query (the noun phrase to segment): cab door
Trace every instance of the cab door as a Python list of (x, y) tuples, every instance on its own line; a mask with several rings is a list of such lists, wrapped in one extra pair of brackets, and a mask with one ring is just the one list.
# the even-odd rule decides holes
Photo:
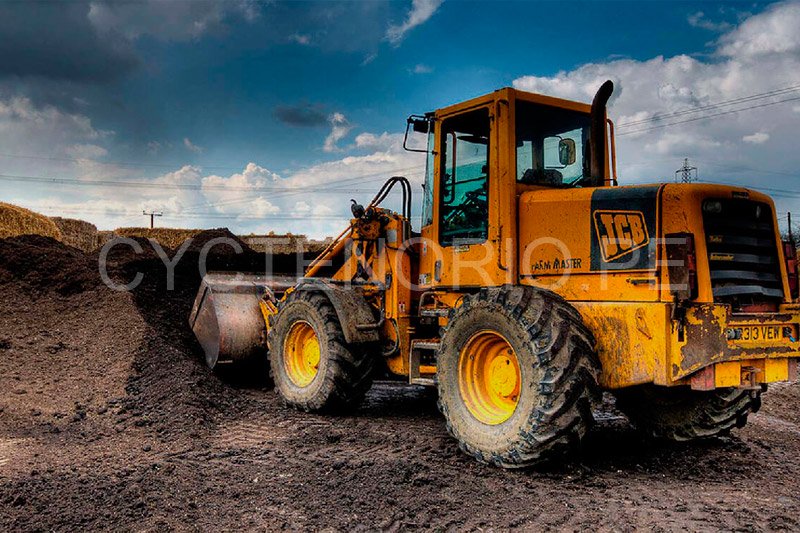
[(494, 286), (507, 282), (509, 275), (501, 253), (503, 247), (498, 229), (502, 201), (499, 182), (500, 154), (497, 131), (493, 126), (497, 123), (494, 103), (442, 117), (436, 124), (436, 149), (434, 172), (429, 177), (434, 179), (433, 195), (426, 199), (430, 204), (428, 225), (423, 230), (420, 284), (425, 288), (450, 288)]

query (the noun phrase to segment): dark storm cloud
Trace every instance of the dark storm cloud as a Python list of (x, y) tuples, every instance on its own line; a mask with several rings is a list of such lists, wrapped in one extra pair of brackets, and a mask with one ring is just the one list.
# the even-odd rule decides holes
[(276, 118), (285, 123), (292, 126), (311, 127), (322, 126), (328, 124), (328, 113), (325, 112), (324, 106), (317, 104), (304, 103), (295, 105), (282, 105), (275, 108), (274, 114)]
[(0, 77), (35, 77), (56, 80), (95, 83), (107, 82), (123, 76), (138, 65), (139, 61), (130, 43), (125, 37), (108, 34), (99, 36), (87, 16), (90, 6), (84, 2), (64, 2), (12, 1), (0, 3)]

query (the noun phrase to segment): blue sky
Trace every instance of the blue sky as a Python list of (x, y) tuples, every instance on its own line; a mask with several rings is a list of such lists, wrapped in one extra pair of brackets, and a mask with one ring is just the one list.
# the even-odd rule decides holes
[[(371, 131), (396, 131), (409, 113), (425, 111), (509, 85), (519, 76), (533, 73), (543, 77), (587, 63), (618, 57), (645, 59), (656, 55), (707, 54), (710, 31), (688, 25), (687, 16), (700, 10), (720, 10), (706, 2), (594, 2), (571, 4), (555, 2), (456, 2), (442, 4), (430, 20), (409, 31), (398, 47), (385, 41), (385, 28), (402, 20), (409, 7), (404, 1), (366, 8), (353, 2), (343, 4), (301, 2), (262, 6), (262, 15), (254, 22), (235, 21), (218, 33), (179, 43), (145, 36), (136, 46), (145, 64), (109, 87), (93, 87), (97, 99), (93, 120), (99, 128), (114, 130), (132, 143), (111, 155), (178, 164), (187, 162), (182, 140), (186, 136), (205, 150), (188, 161), (198, 164), (241, 166), (241, 162), (253, 160), (278, 171), (329, 159), (319, 149), (326, 128), (288, 127), (274, 116), (276, 106), (319, 104), (322, 110), (343, 112), (351, 122)], [(175, 149), (158, 154), (148, 154), (147, 144), (154, 141), (173, 144)], [(314, 12), (327, 9), (337, 14), (321, 25)], [(360, 42), (349, 42), (352, 34), (367, 26), (372, 28)], [(736, 22), (736, 11), (732, 8), (718, 18)], [(309, 37), (307, 46), (290, 40), (295, 34)], [(418, 64), (423, 73), (413, 73)]]
[[(799, 84), (800, 45), (795, 40), (798, 3), (706, 2), (497, 2), (420, 0), (391, 2), (265, 2), (234, 0), (223, 3), (144, 0), (140, 2), (6, 2), (0, 6), (0, 32), (7, 36), (0, 54), (0, 175), (109, 181), (153, 181), (154, 191), (110, 186), (44, 185), (29, 181), (0, 181), (0, 198), (47, 212), (88, 219), (105, 228), (141, 223), (142, 208), (162, 209), (168, 225), (230, 226), (240, 231), (291, 230), (320, 235), (334, 232), (347, 212), (346, 191), (324, 193), (326, 181), (361, 175), (376, 176), (372, 180), (347, 182), (353, 190), (377, 188), (379, 173), (419, 166), (419, 159), (397, 152), (397, 142), (407, 114), (427, 111), (508, 85), (588, 101), (602, 77), (614, 79), (619, 89), (611, 111), (622, 122)], [(637, 182), (669, 179), (683, 156), (699, 158), (706, 178), (753, 185), (758, 181), (747, 168), (763, 169), (763, 148), (775, 149), (767, 160), (779, 190), (790, 190), (793, 164), (785, 145), (775, 146), (776, 134), (792, 131), (800, 116), (789, 103), (772, 108), (780, 124), (749, 112), (713, 121), (721, 126), (693, 125), (677, 140), (674, 128), (620, 138), (621, 174)], [(308, 194), (270, 195), (264, 188), (304, 186)], [(252, 205), (245, 200), (247, 188), (255, 188)], [(720, 164), (736, 164), (737, 172), (723, 171)], [(796, 201), (787, 196), (782, 209)], [(316, 184), (322, 197), (310, 194)]]

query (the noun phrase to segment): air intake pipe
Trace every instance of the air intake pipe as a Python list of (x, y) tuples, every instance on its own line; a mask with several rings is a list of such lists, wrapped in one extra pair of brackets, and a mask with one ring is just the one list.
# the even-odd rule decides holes
[(607, 125), (606, 105), (613, 92), (614, 86), (612, 80), (606, 80), (598, 90), (592, 102), (591, 109), (591, 137), (590, 144), (591, 146), (590, 173), (593, 186), (601, 186), (607, 184), (606, 167), (606, 156), (608, 148), (608, 144), (606, 135)]

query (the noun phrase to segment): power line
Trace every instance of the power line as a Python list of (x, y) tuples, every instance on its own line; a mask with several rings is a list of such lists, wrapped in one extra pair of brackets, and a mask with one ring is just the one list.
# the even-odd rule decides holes
[(706, 164), (735, 171), (748, 171), (771, 174), (796, 178), (800, 176), (800, 174), (796, 173), (785, 172), (761, 168), (750, 167), (739, 164), (733, 165), (704, 160), (699, 160), (695, 158), (695, 160), (703, 164)]
[(100, 186), (148, 189), (194, 190), (201, 191), (239, 191), (252, 193), (259, 192), (282, 193), (305, 192), (372, 192), (372, 188), (368, 190), (350, 189), (339, 189), (330, 187), (330, 185), (346, 185), (372, 178), (377, 178), (400, 172), (421, 169), (425, 167), (420, 165), (401, 169), (389, 169), (379, 172), (328, 181), (324, 184), (307, 185), (294, 187), (285, 186), (267, 187), (241, 187), (220, 185), (165, 183), (155, 183), (151, 181), (103, 180), (82, 180), (69, 178), (0, 174), (0, 181), (11, 181), (83, 186)]
[[(194, 165), (178, 164), (150, 163), (127, 161), (101, 161), (89, 158), (77, 158), (50, 156), (45, 156), (26, 154), (18, 154), (0, 153), (0, 158), (12, 158), (53, 161), (84, 163), (112, 166), (154, 168), (175, 169), (179, 169), (185, 166), (196, 166), (204, 169), (227, 170), (242, 170), (242, 166), (224, 165), (209, 165), (201, 163)], [(286, 172), (292, 175), (296, 175), (316, 168), (328, 164), (324, 162), (316, 165), (309, 165), (297, 168)], [(395, 173), (415, 169), (422, 169), (425, 165), (417, 165), (403, 169), (395, 169), (387, 170), (386, 173)]]
[(653, 122), (694, 113), (705, 110), (713, 109), (766, 98), (782, 95), (800, 90), (800, 85), (789, 87), (737, 98), (716, 103), (698, 106), (687, 109), (665, 114), (657, 114), (651, 117), (644, 119), (621, 123), (617, 124), (618, 129), (640, 124)]
[[(800, 190), (794, 190), (773, 188), (760, 186), (740, 185), (728, 183), (719, 183), (721, 184), (747, 188), (759, 191), (767, 192), (771, 193), (771, 196), (776, 197), (793, 198), (800, 197)], [(717, 182), (706, 180), (697, 180), (706, 183), (717, 183)]]
[(642, 128), (617, 134), (617, 137), (647, 132), (668, 127), (717, 117), (737, 113), (743, 111), (761, 108), (788, 102), (800, 100), (800, 96), (798, 96), (773, 102), (769, 102), (757, 105), (749, 106), (737, 109), (686, 119), (679, 121)]
[[(5, 158), (49, 161), (60, 162), (89, 163), (100, 165), (126, 167), (158, 168), (171, 169), (180, 168), (188, 165), (176, 163), (174, 164), (156, 163), (150, 163), (126, 161), (101, 161), (90, 158), (77, 158), (33, 155), (27, 154), (18, 154), (0, 153), (0, 157)], [(197, 165), (205, 169), (226, 170), (242, 170), (242, 166), (224, 165), (213, 165), (199, 164)]]
[(318, 190), (333, 191), (338, 190), (321, 185), (292, 187), (240, 187), (220, 185), (161, 183), (130, 181), (88, 180), (83, 180), (64, 178), (0, 174), (0, 180), (65, 185), (88, 186), (126, 187), (127, 188), (185, 190), (208, 191), (234, 191), (265, 192), (313, 191)]
[[(255, 215), (228, 214), (222, 213), (176, 213), (171, 215), (167, 214), (162, 215), (166, 219), (180, 219), (184, 218), (197, 219), (231, 219), (254, 220), (293, 220), (302, 221), (311, 219), (314, 220), (345, 220), (349, 217), (345, 214), (339, 215), (325, 215), (309, 213), (307, 214), (290, 214), (282, 215), (276, 214), (255, 216)], [(47, 211), (56, 211), (59, 213), (78, 215), (102, 215), (106, 216), (131, 218), (135, 215), (130, 211), (108, 210), (102, 209), (80, 208), (66, 208), (55, 206), (38, 206), (33, 209)]]

